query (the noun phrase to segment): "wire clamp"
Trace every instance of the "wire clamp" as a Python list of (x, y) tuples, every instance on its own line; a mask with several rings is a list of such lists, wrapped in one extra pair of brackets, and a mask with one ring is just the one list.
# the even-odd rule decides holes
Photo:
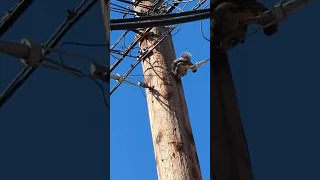
[(27, 66), (34, 67), (38, 66), (40, 62), (43, 58), (43, 48), (40, 46), (33, 43), (29, 40), (25, 39), (22, 39), (20, 43), (29, 47), (29, 53), (28, 57), (20, 59), (23, 64)]
[(115, 74), (117, 75), (110, 75), (110, 78), (115, 80), (119, 83), (120, 83), (124, 82), (125, 78), (119, 74)]

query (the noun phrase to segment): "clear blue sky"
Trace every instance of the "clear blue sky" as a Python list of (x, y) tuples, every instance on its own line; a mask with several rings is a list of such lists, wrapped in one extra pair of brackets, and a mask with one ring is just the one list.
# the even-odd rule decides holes
[[(111, 97), (111, 180), (124, 180), (128, 179), (141, 180), (153, 180), (157, 179), (157, 174), (150, 127), (146, 97), (141, 93), (145, 91), (137, 87), (125, 84), (122, 84)], [(210, 148), (210, 126), (209, 97), (210, 93), (209, 89), (210, 77), (208, 76), (210, 71), (210, 65), (209, 63), (200, 68), (198, 72), (194, 74), (191, 72), (183, 80), (184, 88), (196, 145), (203, 177), (205, 179), (209, 179), (210, 169), (210, 160), (209, 156)], [(181, 29), (173, 38), (176, 55), (178, 56), (185, 51), (190, 52), (193, 56), (193, 62), (195, 62), (210, 58), (210, 43), (203, 38), (200, 32), (200, 22), (184, 24)], [(124, 74), (136, 59), (132, 58), (127, 58), (113, 73)], [(131, 80), (136, 83), (138, 79), (143, 81), (141, 65), (132, 72)], [(204, 34), (209, 38), (209, 20), (205, 20), (203, 23)], [(111, 32), (111, 43), (112, 45), (123, 31)], [(129, 33), (125, 41), (125, 45), (129, 46), (133, 38), (133, 33)], [(111, 18), (119, 18), (121, 14), (111, 12)], [(194, 6), (195, 1), (186, 7), (187, 10)], [(124, 45), (121, 41), (118, 49)], [(115, 58), (111, 58), (111, 63), (115, 62)], [(112, 88), (116, 82), (111, 82)], [(174, 30), (173, 34), (178, 31)]]
[[(320, 30), (316, 17), (320, 3), (314, 0), (310, 5), (292, 15), (281, 25), (279, 33), (273, 37), (265, 37), (261, 32), (253, 36), (243, 45), (230, 54), (232, 69), (252, 161), (254, 173), (257, 180), (282, 180), (319, 179), (318, 168), (320, 146), (317, 144), (320, 134), (318, 130), (320, 116), (318, 112), (320, 98), (318, 50), (317, 43)], [(109, 163), (106, 159), (108, 151), (107, 145), (108, 111), (104, 106), (99, 88), (89, 80), (80, 79), (55, 71), (39, 69), (0, 112), (0, 180), (43, 179), (53, 180), (60, 179), (98, 180), (107, 179), (107, 170)], [(111, 98), (111, 179), (118, 180), (134, 179), (149, 180), (157, 179), (146, 102), (139, 88), (123, 84)], [(209, 178), (209, 68), (205, 66), (195, 74), (191, 74), (184, 79), (185, 92), (203, 176), (205, 180)], [(0, 39), (18, 41), (22, 38), (27, 37), (40, 43), (46, 41), (65, 17), (65, 9), (74, 7), (79, 1), (69, 0), (63, 4), (53, 1), (37, 1), (10, 31)], [(182, 29), (174, 38), (177, 56), (184, 51), (191, 52), (195, 61), (209, 57), (209, 45), (201, 36), (198, 22), (183, 25)], [(94, 43), (104, 43), (105, 39), (100, 10), (97, 5), (67, 36), (64, 41), (76, 41)], [(0, 90), (4, 89), (22, 66), (14, 59), (0, 55)], [(83, 54), (94, 58), (105, 64), (105, 48), (88, 48), (67, 46), (66, 50)], [(69, 64), (78, 65), (87, 71), (87, 65), (65, 57)], [(2, 12), (12, 6), (14, 2), (1, 2), (0, 11)], [(120, 66), (117, 73), (122, 73), (128, 68)], [(141, 71), (140, 66), (132, 73), (139, 75)], [(209, 35), (207, 24), (204, 28), (205, 35)], [(265, 0), (269, 6), (277, 1)]]

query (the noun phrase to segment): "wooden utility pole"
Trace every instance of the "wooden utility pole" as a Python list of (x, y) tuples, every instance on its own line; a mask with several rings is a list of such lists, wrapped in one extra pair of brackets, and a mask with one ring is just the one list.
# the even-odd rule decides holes
[[(238, 106), (236, 93), (233, 81), (229, 62), (227, 58), (219, 57), (222, 54), (211, 44), (211, 56), (213, 60), (211, 62), (210, 85), (210, 93), (211, 99), (210, 108), (211, 118), (210, 129), (211, 131), (210, 140), (211, 180), (252, 180), (254, 179), (248, 150), (244, 131), (241, 118), (240, 111)], [(267, 11), (272, 15), (276, 15), (276, 19), (281, 22), (294, 10), (310, 2), (310, 0), (291, 0), (281, 4), (275, 5), (273, 11), (276, 14), (271, 14), (272, 11)], [(213, 31), (214, 18), (211, 18), (211, 31)], [(211, 39), (214, 39), (213, 32), (211, 32)]]
[[(142, 63), (145, 81), (149, 87), (152, 87), (152, 90), (146, 90), (150, 122), (154, 147), (157, 170), (159, 180), (202, 180), (198, 157), (193, 136), (183, 89), (181, 81), (174, 78), (169, 74), (171, 64), (176, 57), (173, 45), (172, 39), (169, 35), (158, 47), (154, 49), (149, 57), (145, 59)], [(150, 46), (156, 41), (156, 35), (160, 35), (165, 32), (165, 27), (158, 27), (151, 30), (155, 36), (148, 36), (139, 43), (141, 50)], [(142, 5), (151, 6), (153, 0), (140, 2)], [(147, 10), (138, 6), (134, 9), (138, 12), (147, 11)]]
[(106, 36), (107, 52), (107, 64), (110, 64), (110, 0), (100, 0), (101, 5), (102, 9), (103, 20), (104, 22)]
[[(110, 65), (110, 0), (100, 0), (101, 7), (102, 9), (102, 13), (105, 30), (106, 37), (107, 51), (106, 64), (109, 65)], [(110, 161), (110, 148), (107, 148), (107, 161)], [(110, 117), (110, 108), (107, 108), (107, 115), (109, 119)], [(108, 96), (110, 95), (106, 96), (107, 100), (110, 106), (110, 96)], [(107, 138), (107, 142), (106, 143), (110, 145), (110, 138)], [(110, 168), (107, 168), (107, 174), (110, 174)], [(109, 91), (110, 87), (110, 83), (107, 83), (108, 88), (107, 88)], [(110, 130), (110, 125), (108, 122), (108, 127)], [(109, 135), (109, 132), (108, 133)]]

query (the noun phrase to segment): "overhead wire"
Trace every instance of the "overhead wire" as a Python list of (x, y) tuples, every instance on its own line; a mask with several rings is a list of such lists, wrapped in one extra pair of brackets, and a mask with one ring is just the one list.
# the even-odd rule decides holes
[[(180, 24), (178, 29), (175, 33), (171, 33), (171, 37), (172, 37), (179, 33), (182, 27), (182, 24), (181, 26)], [(182, 12), (184, 12), (184, 8), (189, 4), (187, 3), (185, 3), (183, 7), (180, 9), (180, 8), (178, 9)], [(183, 1), (178, 1), (181, 2)]]
[[(62, 58), (61, 54), (63, 54), (76, 57), (77, 58), (84, 58), (91, 61), (94, 61), (94, 59), (90, 59), (90, 58), (84, 56), (80, 56), (77, 54), (73, 54), (60, 50), (66, 45), (72, 45), (88, 47), (106, 47), (109, 45), (104, 43), (100, 44), (88, 43), (83, 43), (68, 41), (69, 42), (65, 42), (61, 43), (61, 44), (57, 50), (53, 49), (49, 49), (54, 52), (58, 52), (59, 58), (60, 61)], [(113, 56), (115, 56), (111, 53), (117, 54), (121, 54), (120, 55), (124, 54), (119, 50), (110, 50), (110, 55)], [(138, 56), (129, 55), (125, 55), (128, 57), (138, 58), (136, 57)], [(62, 62), (64, 62), (63, 59)]]
[(19, 1), (18, 3), (14, 5), (14, 7), (9, 10), (11, 11), (7, 13), (5, 17), (2, 18), (2, 21), (0, 25), (0, 37), (2, 37), (14, 24), (22, 15), (31, 5), (34, 1), (35, 0), (22, 0), (24, 1)]
[[(131, 6), (126, 9), (131, 9), (135, 7), (133, 6), (137, 5), (142, 1), (144, 0), (136, 0), (135, 3), (135, 5), (131, 5)], [(128, 10), (124, 13), (123, 14), (121, 18), (124, 18), (128, 15), (129, 11), (130, 10)], [(110, 35), (112, 32), (112, 30), (110, 30)], [(120, 1), (122, 0), (118, 0), (116, 1)], [(155, 0), (158, 1), (160, 0)]]
[(135, 22), (148, 21), (153, 20), (151, 21), (162, 20), (167, 20), (171, 18), (178, 18), (184, 16), (188, 16), (200, 14), (205, 13), (210, 13), (210, 9), (200, 9), (202, 10), (190, 11), (182, 12), (178, 13), (168, 14), (155, 15), (151, 16), (145, 16), (132, 18), (118, 19), (111, 19), (110, 21), (110, 25), (114, 24), (123, 23), (131, 23)]
[[(60, 26), (54, 34), (50, 38), (45, 44), (46, 47), (54, 48), (56, 45), (71, 28), (99, 1), (97, 0), (93, 0), (81, 11), (80, 7), (82, 7), (87, 1), (88, 0), (83, 0), (75, 9), (73, 12), (77, 14), (72, 18), (67, 17), (66, 19)], [(0, 109), (10, 98), (19, 88), (33, 73), (36, 69), (37, 68), (25, 67), (24, 67), (22, 71), (20, 71), (13, 81), (10, 84), (1, 95), (0, 100)], [(49, 51), (45, 51), (45, 55), (49, 55)]]
[[(49, 65), (45, 63), (44, 63), (40, 66), (47, 68), (71, 74), (78, 77), (78, 78), (82, 78), (84, 77), (89, 79), (95, 83), (100, 89), (102, 93), (104, 103), (107, 108), (110, 108), (110, 106), (106, 97), (105, 89), (104, 89), (102, 84), (97, 80), (95, 79), (91, 76), (84, 73), (80, 70), (78, 70), (74, 68), (61, 64), (59, 65), (55, 63), (53, 63), (54, 65), (51, 64)], [(54, 62), (54, 60), (51, 60), (50, 63)], [(47, 61), (50, 59), (46, 58)]]
[[(115, 30), (122, 30), (126, 29), (127, 30), (140, 28), (151, 27), (163, 26), (165, 25), (180, 24), (195, 21), (206, 19), (210, 18), (210, 9), (205, 9), (205, 12), (201, 12), (201, 10), (197, 10), (200, 12), (191, 13), (187, 12), (184, 12), (189, 14), (185, 15), (181, 15), (178, 17), (172, 17), (171, 18), (172, 14), (164, 15), (164, 17), (159, 18), (155, 16), (154, 15), (154, 19), (152, 19), (152, 21), (148, 20), (142, 21), (141, 22), (139, 18), (132, 18), (124, 21), (126, 21), (127, 22), (122, 22), (123, 19), (115, 20), (110, 20), (110, 29)], [(181, 13), (177, 13), (175, 14), (179, 14)]]
[[(127, 30), (121, 35), (120, 36), (114, 44), (115, 45), (112, 45), (110, 49), (112, 49), (116, 47), (120, 42), (122, 38), (123, 38), (128, 34), (129, 30)], [(165, 12), (168, 14), (172, 12), (175, 8), (176, 7), (172, 7), (175, 6), (177, 6), (179, 4), (179, 0), (175, 3), (174, 2), (173, 6), (169, 7)], [(149, 13), (154, 9), (151, 8), (154, 8), (159, 5), (160, 1), (161, 2), (160, 0), (156, 0), (155, 2), (154, 0), (152, 7), (146, 12)], [(139, 4), (141, 0), (137, 0), (135, 3), (135, 4)], [(125, 18), (126, 14), (125, 14), (121, 17), (124, 18)], [(135, 6), (133, 5), (129, 8), (133, 8)], [(143, 32), (145, 33), (149, 32), (147, 31)], [(117, 1), (121, 1), (123, 0), (119, 0)], [(162, 6), (164, 3), (163, 1)], [(110, 33), (112, 32), (111, 30)]]
[[(110, 5), (112, 5), (121, 8), (119, 9), (117, 10), (121, 10), (122, 9), (123, 12), (128, 12), (128, 11), (132, 13), (136, 13), (138, 15), (144, 15), (144, 13), (138, 12), (134, 10), (126, 8), (126, 7), (121, 6), (114, 3), (111, 3), (110, 1)], [(111, 6), (110, 9), (112, 8)]]
[[(168, 34), (172, 32), (174, 28), (178, 26), (179, 25), (172, 25), (172, 28), (169, 28), (166, 32), (162, 34), (162, 36), (158, 38), (158, 40), (154, 43), (156, 44), (151, 45), (148, 49), (147, 53), (146, 53), (137, 60), (125, 74), (124, 76), (123, 76), (125, 80), (129, 75), (137, 66), (140, 62), (148, 56), (150, 52), (160, 44), (164, 38), (166, 38)], [(203, 5), (206, 1), (207, 0), (201, 0), (203, 1), (199, 1), (191, 10), (191, 11), (195, 11), (196, 10)], [(118, 82), (112, 89), (110, 92), (110, 95), (112, 95), (115, 91), (122, 83), (123, 82)]]
[[(202, 37), (206, 40), (210, 42), (210, 38), (209, 40), (204, 34), (203, 29), (203, 20), (200, 20), (200, 30)], [(211, 4), (210, 3), (210, 2), (205, 6), (204, 6), (203, 10), (204, 9)]]
[[(110, 49), (112, 50), (113, 49), (120, 43), (120, 41), (130, 32), (127, 30), (121, 35), (120, 36), (117, 40), (111, 47)], [(141, 0), (136, 1), (131, 7), (127, 8), (130, 9), (132, 9), (135, 5), (136, 7), (138, 3), (139, 4)], [(121, 17), (123, 18), (127, 15), (125, 14)], [(156, 4), (160, 2), (159, 0), (156, 2), (155, 2)], [(146, 12), (149, 13), (151, 10), (150, 9)], [(122, 2), (124, 0), (117, 0)], [(111, 30), (110, 32), (112, 32)]]
[[(69, 66), (64, 63), (61, 63), (49, 57), (45, 57), (44, 60), (39, 66), (55, 70), (60, 71), (74, 75), (78, 77), (90, 77), (91, 80), (93, 76), (87, 75), (84, 73), (79, 69)], [(5, 48), (10, 48), (5, 52), (9, 54), (13, 51), (18, 48), (22, 50), (17, 54), (12, 54), (13, 57), (20, 58), (26, 56), (27, 58), (26, 54), (29, 54), (29, 47), (25, 45), (17, 43), (6, 41), (0, 41), (1, 47), (2, 48), (7, 49)], [(57, 49), (49, 48), (42, 46), (40, 46), (44, 51), (57, 52), (76, 59), (79, 60), (84, 60), (90, 63), (97, 63), (95, 62), (97, 61), (92, 58), (85, 56), (68, 52), (62, 51), (61, 49)], [(93, 46), (100, 46), (105, 44), (88, 44), (86, 45)], [(67, 42), (63, 44), (71, 44), (74, 42)], [(79, 43), (73, 43), (76, 44), (81, 44)]]
[[(68, 53), (63, 51), (61, 51), (61, 48), (66, 45), (71, 44), (69, 45), (74, 45), (90, 47), (105, 47), (109, 45), (105, 44), (91, 44), (85, 43), (73, 42), (70, 41), (62, 43), (61, 44), (57, 50), (53, 49), (48, 49), (52, 51), (58, 52), (60, 61), (64, 64), (64, 62), (62, 59), (61, 54), (62, 54), (73, 57), (79, 59), (79, 58), (85, 60), (89, 61), (93, 63), (96, 62), (94, 59), (84, 56), (81, 56), (77, 54)], [(103, 88), (102, 84), (91, 76), (87, 75), (83, 75), (86, 77), (94, 81), (99, 87), (102, 91), (102, 93), (105, 105), (109, 108), (110, 108), (109, 104), (107, 102), (104, 88)], [(71, 72), (69, 71), (68, 71), (69, 73)], [(61, 70), (60, 68), (59, 70)]]
[[(117, 9), (119, 8), (114, 8), (110, 7), (110, 11), (113, 12), (114, 12), (118, 13), (123, 14), (124, 11), (120, 10)], [(134, 13), (128, 12), (126, 13), (129, 15), (134, 15)]]
[(138, 4), (141, 2), (134, 2), (126, 0), (117, 0), (117, 1), (129, 4), (131, 5), (140, 7), (145, 8), (147, 9), (153, 7), (151, 6), (144, 5), (142, 4)]
[[(124, 78), (124, 80), (142, 60), (142, 59), (148, 55), (148, 53), (146, 54), (142, 57), (137, 60), (135, 64), (133, 64), (129, 70), (125, 73)], [(206, 1), (207, 0), (202, 0), (200, 1), (199, 1), (197, 5), (196, 5), (190, 10), (195, 10), (202, 6)], [(114, 86), (115, 87), (111, 90), (110, 95), (121, 85), (121, 82), (118, 82), (118, 84)], [(164, 36), (165, 38), (167, 34), (171, 33), (174, 28), (178, 26), (176, 25), (174, 25), (172, 29), (167, 30), (167, 32), (163, 33), (166, 35)], [(172, 7), (168, 10), (173, 11), (174, 7), (173, 9)], [(151, 49), (149, 52), (149, 54), (152, 50), (152, 48)], [(156, 44), (158, 43), (159, 45), (159, 40)], [(147, 30), (150, 29), (149, 27)], [(154, 49), (156, 46), (153, 47)], [(159, 39), (161, 38), (160, 36)]]
[[(125, 57), (138, 43), (141, 40), (149, 33), (152, 28), (153, 27), (149, 27), (142, 32), (129, 46), (124, 52), (122, 56), (119, 58), (117, 60), (111, 67), (110, 69), (110, 73), (122, 62)], [(174, 7), (169, 7), (166, 11), (167, 14), (171, 13), (174, 9)], [(153, 7), (158, 5), (160, 1), (158, 0), (153, 3)], [(129, 31), (125, 31), (121, 36), (123, 38), (128, 32)], [(116, 44), (120, 43), (121, 39), (119, 38), (115, 44)], [(113, 45), (111, 48), (111, 49), (115, 47), (117, 45)], [(199, 3), (207, 1), (205, 0), (203, 0)], [(180, 3), (176, 3), (173, 5), (177, 5)]]

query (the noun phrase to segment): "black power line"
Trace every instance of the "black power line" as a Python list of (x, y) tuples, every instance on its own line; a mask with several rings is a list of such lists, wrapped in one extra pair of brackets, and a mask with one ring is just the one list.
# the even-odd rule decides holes
[[(124, 79), (128, 77), (128, 76), (143, 59), (151, 52), (149, 48), (149, 51), (137, 60), (125, 74), (124, 77)], [(192, 9), (191, 7), (191, 11), (195, 11), (203, 5), (206, 1), (207, 0), (200, 0)], [(111, 89), (110, 94), (111, 96), (115, 91), (119, 86), (120, 86), (122, 82), (119, 82)], [(164, 34), (166, 35), (170, 33), (178, 26), (176, 25), (166, 31)], [(154, 48), (160, 44), (162, 40), (161, 39), (160, 37), (159, 37), (156, 44), (155, 43), (151, 49)], [(115, 65), (111, 66), (111, 71), (113, 66), (113, 70), (117, 65), (117, 62), (119, 65), (122, 59), (120, 57), (116, 63)], [(170, 7), (169, 10), (170, 12), (174, 10), (174, 7)], [(150, 27), (146, 29), (145, 32), (149, 32), (147, 31), (153, 28), (152, 27)], [(179, 0), (178, 2), (173, 5), (177, 6), (180, 2)], [(135, 42), (131, 43), (134, 44)], [(130, 49), (129, 47), (128, 49)], [(140, 37), (141, 39), (141, 36)]]
[[(120, 58), (115, 58), (118, 60), (111, 66), (110, 73), (122, 62), (122, 61), (138, 43), (141, 39), (143, 39), (152, 28), (153, 27), (149, 27), (138, 37), (137, 37), (135, 41), (131, 43), (127, 49), (125, 50)], [(112, 50), (121, 40), (123, 38), (124, 38), (129, 31), (127, 30), (126, 30), (115, 43), (110, 49)], [(180, 1), (181, 0), (177, 0), (179, 1), (175, 3), (171, 7), (167, 9), (166, 13), (168, 14), (172, 12), (175, 8), (175, 7), (179, 5)], [(159, 0), (155, 2), (154, 1), (153, 7), (151, 8), (153, 8), (159, 4), (160, 2)], [(205, 2), (203, 1), (198, 4)], [(148, 12), (151, 11), (149, 8)], [(198, 8), (198, 6), (194, 7), (197, 8)]]
[[(110, 24), (110, 29), (113, 30), (120, 30), (127, 29), (125, 30), (133, 29), (149, 27), (153, 27), (166, 25), (179, 24), (184, 23), (201, 20), (210, 18), (210, 9), (205, 9), (205, 11), (204, 10), (197, 10), (200, 11), (204, 11), (204, 12), (184, 12), (189, 14), (177, 17), (174, 17), (178, 15), (171, 14), (167, 15), (161, 15), (160, 18), (156, 18), (159, 16), (153, 16), (147, 20), (143, 21), (142, 21), (138, 18), (132, 18), (132, 20), (127, 22), (122, 23), (120, 19), (115, 21), (119, 23), (113, 23), (111, 19)], [(142, 19), (146, 17), (141, 18)], [(181, 14), (183, 13), (178, 13)]]
[[(87, 1), (88, 0), (83, 0), (77, 8), (72, 12), (71, 13), (65, 21), (64, 24), (63, 22), (51, 38), (45, 43), (44, 47), (54, 48), (57, 44), (72, 27), (98, 2), (98, 0), (92, 0), (81, 12), (80, 9)], [(10, 98), (19, 88), (33, 73), (36, 69), (37, 68), (25, 67), (24, 67), (10, 84), (5, 90), (1, 96), (0, 99), (0, 109)], [(45, 55), (49, 55), (49, 51), (45, 51)]]
[(210, 9), (202, 9), (200, 10), (193, 11), (181, 12), (182, 13), (165, 14), (149, 16), (141, 17), (130, 18), (122, 19), (111, 19), (110, 22), (111, 26), (112, 24), (123, 23), (131, 23), (144, 21), (153, 20), (162, 20), (160, 19), (166, 20), (172, 18), (180, 17), (185, 16), (193, 15), (198, 14), (210, 12)]
[(0, 25), (0, 37), (4, 35), (13, 25), (19, 18), (29, 7), (34, 1), (35, 0), (23, 0), (18, 3), (8, 12), (7, 17), (4, 18), (4, 20)]

